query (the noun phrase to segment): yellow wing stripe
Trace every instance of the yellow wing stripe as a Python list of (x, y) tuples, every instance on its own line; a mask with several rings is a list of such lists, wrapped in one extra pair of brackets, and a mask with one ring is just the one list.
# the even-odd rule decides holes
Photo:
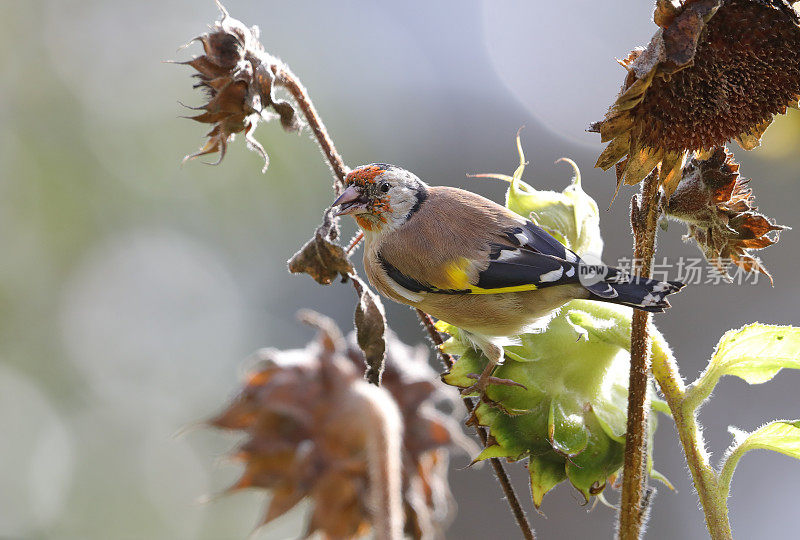
[(468, 272), (471, 262), (466, 258), (460, 258), (446, 265), (443, 270), (446, 282), (445, 286), (439, 288), (461, 291), (467, 291), (467, 294), (495, 294), (530, 291), (535, 290), (538, 288), (535, 284), (527, 284), (487, 289), (479, 287), (470, 283)]
[(481, 288), (476, 286), (468, 286), (469, 291), (468, 294), (494, 294), (518, 292), (532, 291), (538, 288), (535, 284), (524, 284), (526, 285), (521, 285), (488, 289)]

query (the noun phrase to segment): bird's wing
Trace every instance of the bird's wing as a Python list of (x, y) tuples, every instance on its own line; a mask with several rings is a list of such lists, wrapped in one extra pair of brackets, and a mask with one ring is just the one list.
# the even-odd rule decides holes
[[(426, 215), (424, 205), (420, 216), (409, 222), (409, 227), (386, 242), (376, 252), (376, 263), (380, 265), (384, 273), (402, 288), (415, 293), (466, 294), (494, 294), (535, 290), (539, 288), (578, 282), (579, 257), (538, 226), (483, 198), (476, 199), (462, 194), (465, 204), (461, 204), (451, 196), (437, 206), (430, 206)], [(424, 253), (425, 257), (414, 257), (410, 254)]]
[(516, 226), (502, 231), (509, 242), (491, 243), (490, 248), (488, 266), (480, 271), (470, 293), (475, 294), (486, 294), (532, 290), (545, 287), (579, 282), (579, 257), (542, 229), (528, 220), (524, 225)]

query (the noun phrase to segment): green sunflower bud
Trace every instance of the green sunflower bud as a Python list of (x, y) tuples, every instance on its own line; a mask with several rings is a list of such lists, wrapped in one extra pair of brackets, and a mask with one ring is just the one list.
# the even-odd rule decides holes
[[(539, 508), (545, 493), (566, 479), (582, 493), (587, 502), (615, 478), (623, 464), (627, 404), (630, 338), (629, 332), (631, 312), (629, 308), (589, 301), (575, 300), (566, 305), (542, 333), (520, 335), (521, 345), (506, 346), (506, 361), (493, 375), (522, 383), (526, 388), (494, 385), (488, 387), (485, 398), (476, 411), (477, 421), (490, 430), (491, 442), (475, 460), (503, 457), (511, 461), (527, 459), (534, 505)], [(452, 336), (442, 347), (445, 351), (461, 355), (451, 371), (442, 378), (446, 383), (461, 388), (467, 388), (475, 382), (468, 375), (481, 372), (488, 361), (484, 355), (471, 348), (458, 329), (440, 321), (436, 328)], [(652, 393), (651, 408), (668, 414), (667, 405)], [(657, 346), (664, 347), (663, 338), (656, 333)], [(651, 440), (656, 426), (654, 414), (650, 432)], [(651, 476), (668, 482), (654, 470)]]
[(599, 257), (602, 251), (603, 243), (600, 232), (598, 207), (594, 199), (582, 190), (580, 172), (575, 162), (567, 158), (561, 158), (558, 162), (564, 161), (573, 167), (574, 175), (572, 182), (561, 192), (545, 190), (537, 190), (522, 180), (526, 163), (518, 134), (517, 145), (520, 161), (518, 167), (512, 176), (497, 174), (482, 174), (476, 176), (500, 179), (510, 183), (506, 195), (506, 206), (513, 211), (531, 220), (544, 229), (572, 250), (579, 254), (589, 253)]

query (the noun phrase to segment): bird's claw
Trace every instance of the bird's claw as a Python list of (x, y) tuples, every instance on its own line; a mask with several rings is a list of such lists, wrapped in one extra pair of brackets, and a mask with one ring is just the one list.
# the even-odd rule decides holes
[(480, 403), (486, 399), (486, 390), (489, 385), (514, 386), (527, 389), (524, 385), (510, 379), (501, 378), (490, 375), (491, 371), (487, 372), (480, 374), (468, 374), (467, 377), (476, 380), (476, 383), (462, 390), (460, 395), (466, 396), (477, 391), (479, 398), (466, 421), (466, 425), (478, 425), (477, 410)]
[(483, 376), (476, 374), (468, 374), (467, 377), (471, 379), (475, 379), (476, 383), (462, 390), (461, 395), (466, 396), (474, 392), (478, 392), (481, 396), (485, 394), (486, 390), (489, 385), (514, 386), (528, 390), (526, 386), (513, 380), (491, 376)]

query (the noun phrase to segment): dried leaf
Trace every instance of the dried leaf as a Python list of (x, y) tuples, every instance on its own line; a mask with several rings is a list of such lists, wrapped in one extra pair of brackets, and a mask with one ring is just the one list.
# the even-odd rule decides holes
[(344, 337), (334, 320), (319, 313), (312, 310), (305, 309), (298, 312), (297, 319), (319, 330), (318, 340), (322, 346), (324, 351), (332, 353), (342, 350), (345, 345)]
[(672, 0), (656, 0), (656, 6), (653, 17), (654, 23), (663, 28), (668, 27), (680, 12), (679, 6), (675, 5)]
[(682, 177), (682, 169), (684, 156), (680, 153), (675, 153), (667, 152), (662, 160), (659, 179), (664, 191), (664, 198), (668, 200), (677, 187)]
[(288, 485), (272, 491), (272, 494), (267, 511), (261, 521), (260, 526), (268, 524), (286, 513), (297, 505), (307, 494), (300, 491), (293, 485)]
[(624, 183), (627, 185), (635, 185), (651, 173), (660, 162), (663, 156), (663, 151), (660, 149), (656, 149), (645, 147), (639, 147), (634, 150), (632, 146), (624, 173)]
[(630, 143), (630, 133), (625, 133), (613, 139), (613, 140), (600, 155), (597, 160), (595, 167), (606, 170), (618, 162), (626, 155), (629, 153)]
[(354, 319), (358, 345), (364, 353), (367, 366), (365, 377), (370, 383), (380, 386), (381, 378), (384, 368), (384, 361), (386, 346), (384, 338), (386, 327), (384, 309), (379, 297), (372, 292), (367, 285), (356, 276), (352, 276), (353, 285), (359, 297), (359, 301), (356, 307)]
[(293, 273), (307, 273), (319, 283), (325, 285), (331, 284), (340, 274), (343, 279), (354, 272), (354, 268), (348, 258), (344, 249), (334, 241), (338, 238), (338, 218), (334, 217), (330, 208), (325, 211), (322, 224), (317, 228), (314, 236), (288, 261), (288, 270)]

